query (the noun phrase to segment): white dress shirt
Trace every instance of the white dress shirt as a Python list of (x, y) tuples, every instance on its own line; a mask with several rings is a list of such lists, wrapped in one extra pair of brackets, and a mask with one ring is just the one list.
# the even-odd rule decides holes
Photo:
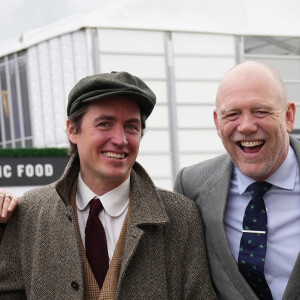
[[(264, 195), (264, 200), (266, 205), (268, 221), (268, 239), (266, 256), (265, 261), (265, 276), (272, 293), (274, 300), (282, 299), (285, 290), (300, 249), (300, 197), (299, 168), (296, 156), (291, 146), (285, 160), (275, 173), (265, 180), (273, 185), (269, 191)], [(234, 167), (229, 194), (226, 207), (224, 219), (229, 244), (233, 255), (237, 262), (241, 237), (242, 235), (242, 225), (244, 212), (249, 201), (251, 199), (250, 192), (246, 190), (249, 185), (255, 181), (240, 172), (236, 167)]]
[(122, 227), (128, 211), (130, 184), (130, 177), (118, 187), (101, 196), (97, 195), (89, 189), (89, 188), (83, 181), (80, 173), (79, 172), (76, 197), (76, 201), (78, 220), (82, 242), (85, 248), (85, 229), (89, 213), (89, 202), (95, 197), (99, 197), (104, 209), (99, 213), (99, 217), (103, 225), (106, 235), (109, 259), (110, 262), (114, 252)]

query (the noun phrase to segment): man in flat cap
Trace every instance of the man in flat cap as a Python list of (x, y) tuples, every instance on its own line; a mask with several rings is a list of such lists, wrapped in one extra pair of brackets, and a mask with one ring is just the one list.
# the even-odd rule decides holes
[(156, 102), (155, 95), (142, 80), (125, 72), (113, 72), (87, 77), (78, 82), (70, 93), (67, 111), (67, 132), (70, 143), (70, 160), (62, 177), (50, 185), (27, 192), (20, 200), (19, 206), (7, 225), (0, 247), (0, 299), (64, 299), (120, 299), (124, 300), (145, 299), (215, 299), (208, 269), (202, 226), (196, 205), (183, 196), (156, 188), (146, 172), (136, 161), (146, 119), (151, 113)]

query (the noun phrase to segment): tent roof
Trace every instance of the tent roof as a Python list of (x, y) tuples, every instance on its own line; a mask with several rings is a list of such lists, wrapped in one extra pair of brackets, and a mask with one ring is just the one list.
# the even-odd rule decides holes
[(186, 0), (117, 0), (106, 2), (97, 8), (79, 13), (42, 27), (24, 33), (17, 39), (0, 44), (0, 56), (21, 50), (48, 39), (84, 28), (91, 27), (148, 30), (160, 30), (194, 32), (215, 33), (246, 35), (296, 36), (300, 36), (300, 0)]

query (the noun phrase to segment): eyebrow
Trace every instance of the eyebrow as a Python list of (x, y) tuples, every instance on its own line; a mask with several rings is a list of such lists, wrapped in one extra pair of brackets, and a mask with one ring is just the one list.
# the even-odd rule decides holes
[(114, 120), (116, 119), (112, 116), (108, 115), (101, 115), (97, 117), (94, 119), (95, 124), (96, 123), (103, 120)]
[(141, 124), (141, 120), (137, 118), (131, 118), (133, 119), (129, 119), (125, 122), (132, 123), (136, 123)]
[(227, 109), (224, 109), (220, 110), (220, 115), (222, 115), (226, 114), (230, 112), (238, 111), (238, 109), (236, 108), (231, 108)]
[[(273, 106), (269, 105), (264, 105), (260, 104), (249, 108), (250, 107), (247, 107), (251, 110), (262, 109), (269, 109), (269, 110), (274, 108)], [(236, 111), (240, 111), (240, 108), (236, 107), (232, 106), (234, 107), (225, 108), (227, 109), (223, 109), (221, 110), (220, 108), (220, 113), (223, 114), (229, 112)]]
[[(114, 121), (116, 118), (110, 115), (101, 115), (97, 117), (94, 120), (95, 124), (96, 123), (103, 120), (107, 120)], [(141, 124), (141, 120), (137, 118), (132, 118), (125, 121), (128, 123), (136, 123)]]

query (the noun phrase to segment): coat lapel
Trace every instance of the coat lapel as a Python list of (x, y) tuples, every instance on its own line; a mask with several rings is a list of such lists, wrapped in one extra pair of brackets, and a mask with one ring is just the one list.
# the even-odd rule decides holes
[[(151, 180), (142, 167), (136, 162), (131, 173), (131, 185), (130, 189), (131, 195), (131, 213), (127, 233), (126, 241), (122, 259), (117, 295), (122, 287), (122, 282), (123, 280), (129, 265), (143, 238), (146, 233), (145, 231), (146, 227), (153, 226), (163, 225), (170, 221), (161, 201)], [(161, 257), (163, 257), (165, 253), (161, 253)]]

